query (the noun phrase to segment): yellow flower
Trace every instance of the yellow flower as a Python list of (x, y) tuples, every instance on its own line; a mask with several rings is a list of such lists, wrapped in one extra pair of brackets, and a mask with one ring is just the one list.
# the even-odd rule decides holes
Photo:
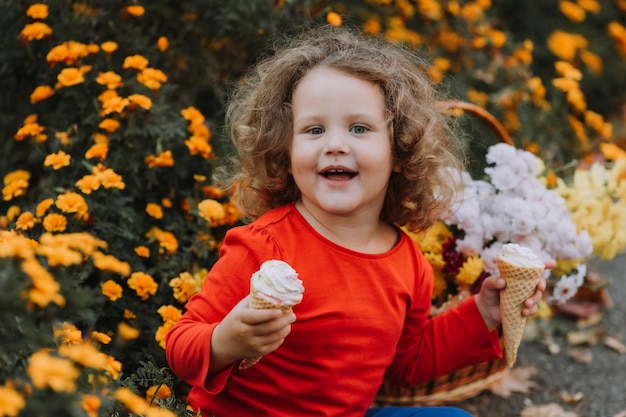
[(188, 148), (191, 155), (200, 154), (204, 159), (208, 158), (212, 151), (212, 146), (205, 140), (200, 137), (196, 136), (192, 136), (184, 142)]
[(35, 223), (35, 218), (33, 214), (29, 211), (26, 211), (19, 216), (16, 222), (16, 229), (23, 230), (28, 230), (34, 227)]
[(104, 142), (97, 143), (93, 145), (86, 151), (85, 156), (86, 159), (97, 158), (101, 160), (105, 160), (108, 153), (109, 147), (108, 141)]
[(68, 132), (55, 132), (55, 138), (63, 145), (68, 145), (71, 143)]
[(162, 36), (158, 38), (157, 43), (157, 48), (162, 52), (166, 51), (169, 47), (169, 41), (166, 36)]
[(65, 166), (69, 166), (70, 164), (71, 156), (63, 151), (61, 149), (59, 152), (47, 155), (44, 161), (43, 165), (46, 167), (51, 166), (55, 171)]
[(456, 281), (461, 284), (466, 284), (471, 285), (479, 278), (483, 271), (483, 262), (480, 256), (474, 256), (468, 258), (463, 264), (460, 269), (456, 277)]
[(118, 326), (118, 333), (121, 338), (125, 340), (132, 340), (137, 339), (140, 335), (140, 334), (139, 330), (127, 324), (128, 323), (121, 322)]
[(45, 19), (48, 17), (49, 11), (48, 6), (45, 4), (37, 3), (30, 5), (26, 12), (26, 15), (34, 19)]
[(203, 123), (205, 119), (203, 115), (199, 110), (192, 106), (186, 108), (181, 110), (181, 114), (184, 119), (190, 122), (190, 124), (199, 124)]
[(77, 344), (63, 345), (58, 349), (59, 354), (85, 367), (100, 370), (105, 370), (107, 365), (107, 355), (101, 352), (90, 342), (82, 342)]
[(170, 387), (164, 384), (157, 386), (150, 386), (146, 391), (146, 397), (147, 401), (151, 402), (155, 400), (162, 400), (167, 398), (171, 396), (172, 394)]
[(95, 191), (99, 189), (101, 185), (101, 183), (97, 176), (88, 174), (84, 176), (74, 184), (81, 190), (81, 192), (88, 195)]
[(35, 136), (41, 133), (45, 128), (36, 122), (29, 123), (25, 123), (17, 132), (14, 136), (14, 140), (21, 141), (26, 138), (31, 136)]
[(130, 265), (126, 262), (121, 261), (111, 255), (107, 255), (101, 252), (95, 252), (92, 256), (95, 267), (101, 270), (114, 272), (124, 276), (130, 275)]
[(101, 284), (102, 293), (110, 300), (115, 301), (123, 296), (123, 288), (119, 284), (112, 280), (108, 280)]
[(105, 53), (109, 54), (113, 52), (118, 49), (118, 45), (116, 42), (110, 41), (106, 41), (100, 45), (100, 47)]
[(61, 214), (52, 213), (45, 216), (43, 220), (43, 226), (46, 231), (51, 232), (62, 232), (66, 229), (67, 221), (66, 217)]
[(34, 386), (40, 389), (49, 388), (56, 392), (74, 392), (76, 389), (76, 380), (79, 376), (80, 372), (69, 360), (55, 357), (45, 351), (38, 351), (31, 355), (27, 369), (27, 373), (31, 379)]
[(152, 100), (144, 95), (138, 94), (132, 94), (128, 96), (129, 104), (129, 110), (136, 110), (137, 107), (140, 107), (146, 110), (150, 110), (152, 106)]
[(162, 83), (167, 81), (167, 76), (160, 70), (153, 68), (147, 67), (137, 74), (137, 80), (148, 88), (152, 90), (156, 90), (160, 89)]
[(124, 110), (129, 103), (128, 99), (116, 95), (116, 96), (110, 98), (103, 102), (102, 103), (101, 116), (105, 116), (112, 113), (123, 113)]
[(98, 127), (110, 133), (117, 131), (120, 127), (120, 124), (118, 120), (110, 118), (105, 118), (105, 119), (101, 121)]
[(95, 80), (99, 84), (107, 87), (107, 89), (115, 89), (119, 87), (123, 86), (122, 77), (116, 73), (112, 71), (108, 71), (106, 72), (100, 72), (98, 76)]
[(92, 169), (92, 174), (96, 176), (98, 180), (102, 185), (104, 187), (108, 189), (112, 188), (123, 189), (125, 188), (125, 184), (123, 181), (121, 176), (113, 171), (112, 169), (108, 168), (101, 164), (99, 164)]
[(64, 87), (67, 87), (79, 84), (84, 82), (84, 75), (79, 69), (75, 68), (66, 68), (61, 71), (57, 77), (59, 84)]
[(168, 322), (177, 323), (182, 316), (182, 311), (179, 309), (172, 305), (162, 305), (157, 311), (162, 318), (164, 322)]
[(35, 22), (30, 24), (25, 25), (21, 32), (19, 37), (22, 42), (28, 42), (34, 40), (40, 40), (48, 36), (52, 35), (53, 31), (47, 24), (40, 22)]
[(79, 194), (75, 192), (67, 191), (57, 197), (55, 204), (57, 208), (67, 213), (76, 213), (80, 219), (85, 219), (87, 216), (88, 207), (83, 197)]
[(109, 90), (107, 89), (98, 96), (98, 98), (99, 102), (103, 105), (110, 100), (114, 98), (119, 97), (119, 95), (116, 90)]
[(143, 6), (137, 5), (131, 5), (126, 7), (126, 9), (127, 13), (134, 17), (138, 17), (143, 15), (145, 13), (145, 9)]
[(434, 300), (440, 298), (445, 292), (447, 288), (447, 283), (444, 276), (441, 271), (435, 271), (434, 276), (434, 285), (431, 297)]
[(67, 322), (63, 322), (60, 327), (54, 327), (54, 337), (57, 344), (62, 345), (69, 345), (78, 344), (83, 342), (82, 335), (81, 331), (74, 325)]
[(135, 248), (135, 252), (138, 256), (142, 257), (147, 258), (150, 256), (150, 251), (148, 247), (144, 246), (139, 246)]
[(332, 26), (337, 27), (341, 26), (342, 22), (342, 18), (341, 17), (338, 13), (332, 11), (327, 14), (326, 19), (327, 23)]
[(96, 331), (92, 331), (90, 335), (90, 338), (95, 341), (104, 344), (108, 344), (111, 342), (112, 338), (108, 335), (104, 333)]
[(205, 199), (198, 204), (198, 212), (199, 216), (208, 222), (214, 227), (218, 225), (225, 216), (225, 212), (224, 208), (221, 203), (215, 200), (211, 199)]
[(157, 167), (168, 167), (174, 165), (174, 160), (172, 156), (172, 152), (168, 150), (160, 153), (161, 154), (148, 156), (145, 158), (145, 162), (150, 168)]
[(558, 6), (560, 11), (571, 21), (577, 23), (583, 22), (586, 17), (586, 13), (584, 9), (579, 5), (573, 2), (565, 0), (560, 0)]
[(90, 394), (83, 394), (80, 405), (83, 410), (84, 410), (88, 417), (98, 417), (98, 411), (101, 405), (101, 400), (99, 396)]
[(175, 253), (178, 249), (178, 242), (176, 238), (173, 233), (162, 230), (154, 226), (151, 230), (146, 233), (146, 238), (152, 238), (156, 239), (159, 243), (160, 248), (160, 252), (166, 251), (169, 254)]
[(184, 303), (189, 300), (190, 297), (199, 291), (201, 284), (193, 275), (188, 272), (183, 272), (178, 276), (169, 281), (169, 286), (173, 288), (173, 295), (176, 300), (182, 303)]
[(571, 61), (575, 58), (577, 49), (578, 48), (576, 38), (574, 35), (560, 30), (556, 30), (548, 37), (548, 47), (551, 52), (559, 58), (566, 61)]
[(35, 213), (37, 217), (42, 217), (50, 207), (54, 204), (54, 200), (52, 198), (48, 198), (43, 200), (38, 204), (36, 208)]
[(130, 68), (138, 70), (142, 70), (148, 67), (149, 62), (146, 58), (141, 55), (135, 55), (126, 57), (123, 63), (123, 68)]
[(36, 87), (33, 91), (30, 96), (30, 100), (31, 104), (38, 103), (36, 102), (42, 101), (50, 97), (54, 94), (54, 89), (47, 85), (45, 85)]
[(143, 300), (147, 300), (150, 296), (155, 295), (158, 288), (158, 284), (154, 281), (153, 277), (146, 273), (142, 272), (134, 272), (127, 281), (128, 287), (136, 291), (137, 295)]
[(0, 416), (16, 417), (26, 404), (24, 397), (20, 393), (15, 390), (8, 384), (0, 386)]
[(157, 341), (162, 349), (166, 349), (166, 337), (170, 330), (173, 328), (174, 324), (170, 322), (165, 322), (165, 323), (158, 327), (157, 331), (155, 333), (155, 341)]
[(148, 203), (145, 210), (147, 214), (156, 219), (161, 219), (163, 216), (163, 212), (162, 207), (157, 204), (153, 203)]

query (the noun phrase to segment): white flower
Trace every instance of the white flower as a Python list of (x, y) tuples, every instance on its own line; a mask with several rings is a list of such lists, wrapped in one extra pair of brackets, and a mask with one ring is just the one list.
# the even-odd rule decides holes
[(567, 301), (575, 295), (578, 289), (583, 283), (587, 270), (586, 265), (582, 264), (577, 268), (577, 273), (570, 275), (563, 275), (556, 284), (551, 294), (548, 298), (549, 302), (563, 303)]

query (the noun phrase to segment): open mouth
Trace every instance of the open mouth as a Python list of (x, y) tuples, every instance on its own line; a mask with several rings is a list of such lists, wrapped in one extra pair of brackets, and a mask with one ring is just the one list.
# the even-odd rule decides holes
[(356, 173), (351, 171), (339, 169), (330, 169), (322, 172), (321, 171), (321, 175), (328, 179), (334, 180), (341, 181), (349, 180), (353, 178), (357, 175)]

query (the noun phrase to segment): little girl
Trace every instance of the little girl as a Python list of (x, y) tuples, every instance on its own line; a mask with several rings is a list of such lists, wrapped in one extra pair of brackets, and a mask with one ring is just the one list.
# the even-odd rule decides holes
[[(252, 222), (228, 231), (219, 256), (201, 291), (189, 300), (183, 317), (167, 336), (167, 358), (173, 371), (192, 386), (187, 402), (205, 416), (227, 417), (296, 416), (469, 416), (465, 411), (448, 407), (370, 408), (383, 379), (406, 385), (418, 384), (455, 369), (502, 356), (496, 327), (500, 324), (499, 294), (505, 280), (489, 277), (478, 294), (445, 313), (429, 318), (434, 271), (400, 225), (414, 231), (426, 229), (449, 204), (455, 181), (447, 175), (460, 165), (452, 152), (450, 129), (435, 105), (435, 91), (412, 54), (379, 38), (363, 37), (339, 28), (321, 28), (305, 33), (261, 63), (252, 71), (233, 97), (226, 117), (239, 155), (239, 165), (231, 180), (241, 209)], [(290, 312), (251, 309), (248, 304), (250, 277), (266, 259), (285, 260), (297, 271), (305, 288), (304, 299)], [(542, 279), (534, 295), (526, 301), (523, 315), (533, 314), (546, 284)], [(239, 369), (240, 360), (262, 356), (261, 360), (249, 369)]]

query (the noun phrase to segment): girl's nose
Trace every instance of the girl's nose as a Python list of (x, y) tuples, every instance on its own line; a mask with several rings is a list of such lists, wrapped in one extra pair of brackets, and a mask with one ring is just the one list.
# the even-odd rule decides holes
[(349, 148), (346, 136), (345, 137), (346, 133), (337, 131), (326, 131), (325, 139), (324, 154), (343, 154), (349, 152)]

